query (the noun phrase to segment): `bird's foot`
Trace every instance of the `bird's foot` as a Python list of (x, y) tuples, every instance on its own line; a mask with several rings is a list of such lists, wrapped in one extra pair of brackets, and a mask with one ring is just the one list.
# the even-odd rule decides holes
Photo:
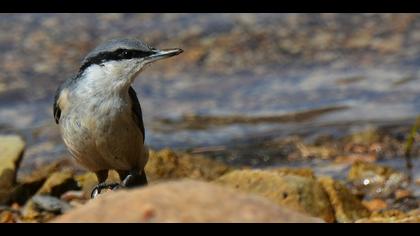
[(144, 175), (139, 175), (130, 173), (125, 177), (121, 183), (107, 183), (103, 182), (99, 184), (94, 187), (91, 193), (91, 198), (94, 198), (101, 193), (102, 190), (105, 189), (116, 190), (122, 188), (129, 188), (135, 186), (139, 184), (142, 185), (147, 184), (147, 180)]
[(108, 183), (102, 182), (104, 183), (100, 183), (94, 187), (91, 193), (91, 198), (95, 198), (96, 196), (100, 194), (103, 189), (109, 189), (114, 190), (122, 187), (121, 184), (117, 183)]

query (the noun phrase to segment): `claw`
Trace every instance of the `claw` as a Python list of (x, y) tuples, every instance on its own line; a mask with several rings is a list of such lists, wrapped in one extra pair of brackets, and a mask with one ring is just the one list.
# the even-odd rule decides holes
[(132, 181), (133, 180), (133, 176), (130, 174), (128, 175), (127, 175), (125, 179), (122, 181), (121, 186), (125, 187), (129, 186), (129, 185)]
[(103, 189), (107, 188), (113, 190), (115, 190), (121, 187), (123, 187), (118, 183), (101, 183), (97, 185), (96, 185), (93, 189), (91, 193), (91, 197), (92, 199), (96, 197), (100, 194)]
[(100, 194), (101, 191), (102, 190), (97, 187), (99, 186), (95, 186), (95, 188), (93, 189), (91, 193), (91, 197), (92, 199), (96, 197), (96, 196)]
[(124, 187), (124, 186), (120, 184), (116, 184), (116, 185), (111, 187), (111, 190), (116, 190)]

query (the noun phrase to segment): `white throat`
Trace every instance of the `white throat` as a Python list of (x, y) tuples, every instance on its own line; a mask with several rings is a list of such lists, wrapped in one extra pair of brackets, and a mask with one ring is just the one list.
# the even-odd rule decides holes
[(134, 60), (115, 61), (111, 61), (98, 65), (95, 64), (88, 67), (83, 73), (83, 79), (82, 86), (89, 90), (94, 90), (88, 92), (98, 91), (102, 91), (107, 93), (111, 92), (111, 93), (123, 91), (127, 91), (129, 87), (137, 76), (145, 64), (140, 60)]

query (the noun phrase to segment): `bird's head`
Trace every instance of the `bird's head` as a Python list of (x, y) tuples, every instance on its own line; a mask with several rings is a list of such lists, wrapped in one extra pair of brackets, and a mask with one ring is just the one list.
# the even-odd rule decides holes
[(112, 76), (118, 78), (128, 78), (132, 82), (137, 75), (146, 65), (161, 59), (168, 58), (179, 54), (183, 52), (183, 50), (178, 48), (172, 49), (158, 49), (151, 47), (138, 39), (115, 39), (106, 42), (98, 46), (89, 53), (84, 59), (80, 68), (80, 73), (91, 68), (102, 73), (107, 73)]

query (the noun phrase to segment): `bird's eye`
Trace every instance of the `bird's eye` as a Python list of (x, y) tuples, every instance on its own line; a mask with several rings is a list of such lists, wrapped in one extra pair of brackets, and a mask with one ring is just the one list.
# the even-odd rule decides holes
[(128, 51), (124, 51), (126, 50), (122, 51), (119, 53), (119, 57), (122, 58), (126, 58), (128, 54)]

